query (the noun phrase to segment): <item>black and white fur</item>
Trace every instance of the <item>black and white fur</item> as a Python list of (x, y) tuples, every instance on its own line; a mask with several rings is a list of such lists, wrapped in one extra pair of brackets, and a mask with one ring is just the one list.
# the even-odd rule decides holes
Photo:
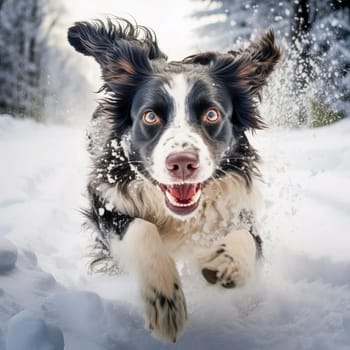
[(113, 20), (75, 23), (68, 31), (68, 41), (78, 52), (95, 58), (100, 65), (104, 82), (102, 89), (105, 93), (93, 117), (89, 148), (93, 162), (93, 169), (88, 187), (91, 206), (87, 213), (99, 234), (97, 240), (105, 253), (137, 276), (144, 305), (146, 323), (158, 336), (174, 341), (184, 327), (187, 318), (186, 303), (179, 275), (172, 256), (179, 251), (196, 256), (203, 276), (208, 282), (230, 288), (243, 285), (254, 273), (257, 258), (262, 254), (261, 240), (254, 225), (257, 198), (256, 181), (259, 175), (257, 164), (260, 159), (244, 134), (249, 131), (265, 127), (256, 108), (261, 90), (281, 55), (271, 30), (243, 51), (223, 53), (208, 52), (190, 56), (179, 62), (168, 62), (166, 56), (158, 47), (155, 35), (147, 28), (117, 18)]

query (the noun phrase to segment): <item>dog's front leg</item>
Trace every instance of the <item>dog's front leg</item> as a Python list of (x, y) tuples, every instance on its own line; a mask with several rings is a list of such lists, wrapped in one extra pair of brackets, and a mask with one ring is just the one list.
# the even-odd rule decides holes
[(203, 276), (209, 283), (214, 284), (218, 283), (226, 288), (230, 288), (242, 286), (245, 284), (254, 273), (255, 269), (257, 256), (261, 247), (258, 245), (262, 243), (259, 238), (255, 238), (248, 230), (244, 229), (232, 232), (215, 243), (213, 247), (207, 250), (202, 252), (198, 255), (201, 271)]
[(174, 262), (167, 252), (155, 225), (142, 219), (134, 219), (130, 224), (124, 236), (121, 240), (117, 239), (112, 243), (112, 254), (128, 269), (135, 273), (139, 281), (141, 294), (143, 300), (144, 306), (146, 326), (153, 330), (158, 336), (175, 342), (177, 336), (182, 330), (187, 318), (186, 303), (178, 273)]

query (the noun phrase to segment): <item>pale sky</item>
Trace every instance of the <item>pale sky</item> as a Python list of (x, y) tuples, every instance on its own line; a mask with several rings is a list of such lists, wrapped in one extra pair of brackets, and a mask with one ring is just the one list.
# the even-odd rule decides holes
[(72, 22), (82, 20), (101, 18), (109, 14), (129, 18), (134, 17), (138, 23), (150, 27), (154, 29), (158, 38), (160, 47), (169, 57), (169, 59), (173, 60), (181, 59), (192, 53), (191, 47), (195, 46), (195, 41), (193, 31), (193, 24), (192, 20), (188, 18), (195, 6), (191, 0), (176, 0), (172, 1), (150, 0), (92, 0), (88, 1), (84, 0), (64, 0), (64, 3)]

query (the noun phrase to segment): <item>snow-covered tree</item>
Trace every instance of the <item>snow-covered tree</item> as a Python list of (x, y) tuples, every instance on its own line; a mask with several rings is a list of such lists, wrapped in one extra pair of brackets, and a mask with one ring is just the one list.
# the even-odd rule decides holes
[(69, 23), (64, 23), (64, 15), (65, 11), (60, 0), (0, 0), (0, 113), (8, 113), (14, 116), (33, 118), (37, 120), (56, 122), (75, 122), (92, 113), (93, 107), (88, 101), (92, 101), (90, 88), (90, 84), (86, 77), (86, 66), (82, 70), (75, 60), (75, 56), (66, 40), (66, 31)]
[(349, 108), (349, 101), (350, 31), (350, 10), (346, 0), (284, 0), (276, 1), (268, 0), (264, 1), (244, 0), (209, 0), (200, 2), (200, 9), (193, 13), (195, 17), (201, 19), (200, 33), (208, 38), (203, 49), (224, 49), (235, 48), (242, 45), (246, 41), (253, 38), (269, 27), (273, 27), (285, 48), (285, 59), (266, 93), (275, 101), (266, 109), (269, 117), (273, 120), (281, 119), (281, 113), (285, 113), (282, 117), (288, 124), (307, 123), (307, 115), (334, 110), (341, 112), (330, 114), (336, 119)]
[(59, 4), (52, 1), (36, 0), (2, 0), (0, 3), (0, 112), (4, 112), (12, 114), (16, 116), (27, 116), (40, 119), (44, 105), (45, 89), (45, 78), (43, 75), (43, 63), (47, 54), (48, 41), (49, 33), (56, 23), (60, 9)]

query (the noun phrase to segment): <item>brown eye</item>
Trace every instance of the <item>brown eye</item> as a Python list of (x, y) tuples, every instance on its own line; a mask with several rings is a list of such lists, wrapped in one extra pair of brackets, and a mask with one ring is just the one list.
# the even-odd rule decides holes
[(149, 111), (145, 113), (144, 113), (142, 118), (145, 124), (151, 125), (156, 124), (160, 122), (160, 119), (157, 114), (153, 111)]
[(204, 115), (204, 121), (208, 122), (209, 123), (215, 123), (219, 121), (220, 119), (220, 115), (218, 111), (214, 109), (209, 109)]

